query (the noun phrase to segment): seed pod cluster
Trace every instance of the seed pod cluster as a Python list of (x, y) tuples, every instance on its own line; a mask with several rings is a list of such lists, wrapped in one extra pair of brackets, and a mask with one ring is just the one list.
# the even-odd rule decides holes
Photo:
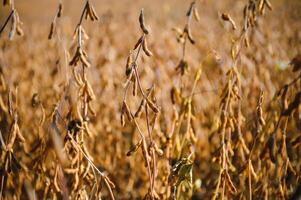
[(192, 34), (191, 29), (191, 23), (193, 16), (196, 21), (199, 21), (200, 19), (196, 5), (196, 1), (192, 1), (187, 12), (186, 13), (187, 20), (185, 25), (183, 29), (181, 30), (182, 29), (175, 27), (171, 29), (176, 33), (176, 38), (179, 43), (182, 44), (183, 51), (182, 52), (182, 56), (180, 60), (180, 61), (175, 69), (180, 73), (182, 77), (188, 70), (188, 64), (185, 58), (186, 51), (186, 47), (187, 39), (191, 44), (195, 44), (196, 42)]
[(77, 41), (77, 48), (75, 53), (73, 57), (69, 63), (70, 66), (77, 66), (78, 62), (80, 61), (84, 67), (90, 67), (90, 64), (87, 57), (87, 53), (83, 50), (82, 46), (83, 40), (83, 35), (85, 35), (85, 33), (81, 25), (79, 25), (76, 30), (76, 36), (78, 40)]
[(197, 21), (201, 20), (200, 19), (197, 8), (196, 7), (196, 3), (194, 0), (190, 5), (190, 6), (186, 14), (187, 20), (187, 22), (184, 27), (183, 30), (181, 30), (178, 28), (174, 27), (172, 30), (176, 32), (177, 36), (177, 40), (179, 43), (183, 43), (184, 46), (186, 44), (184, 44), (188, 38), (191, 44), (195, 44), (195, 41), (192, 35), (191, 30), (191, 19), (193, 15), (195, 17), (193, 18)]
[(20, 20), (19, 15), (16, 9), (12, 9), (12, 10), (4, 25), (1, 29), (0, 34), (4, 29), (9, 20), (10, 22), (11, 20), (11, 27), (9, 33), (9, 39), (12, 40), (16, 34), (20, 36), (22, 36), (24, 34), (22, 29), (21, 27), (23, 23)]
[(89, 1), (87, 1), (84, 11), (85, 15), (85, 19), (91, 18), (89, 19), (92, 21), (94, 21), (99, 20), (99, 17), (98, 17), (96, 12), (93, 6), (94, 5), (91, 5)]
[(179, 63), (176, 68), (176, 70), (180, 72), (181, 75), (187, 74), (185, 73), (188, 72), (189, 68), (189, 66), (187, 62), (188, 61), (186, 61), (182, 59), (181, 59)]
[(263, 15), (265, 11), (266, 6), (269, 10), (272, 10), (272, 6), (269, 0), (260, 0), (258, 4), (258, 9), (260, 14)]
[(256, 23), (257, 19), (258, 13), (262, 15), (264, 14), (266, 6), (269, 10), (272, 10), (272, 8), (271, 4), (269, 0), (259, 0), (257, 1), (249, 1), (249, 2), (244, 8), (243, 15), (244, 13), (244, 25), (243, 29), (246, 30), (247, 30), (249, 26), (250, 26), (254, 27)]
[(84, 65), (82, 66), (89, 67), (90, 67), (90, 64), (87, 59), (87, 55), (85, 51), (83, 51), (83, 49), (79, 47), (78, 47), (74, 56), (70, 62), (69, 63), (70, 66), (77, 66), (77, 65), (79, 61)]

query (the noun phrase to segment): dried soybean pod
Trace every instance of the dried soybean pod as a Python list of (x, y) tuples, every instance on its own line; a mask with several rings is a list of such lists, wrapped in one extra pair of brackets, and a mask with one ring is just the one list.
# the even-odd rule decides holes
[(147, 42), (145, 38), (142, 43), (142, 48), (145, 54), (150, 57), (153, 55), (151, 51), (149, 50), (147, 46)]
[(15, 130), (18, 137), (21, 141), (22, 142), (24, 143), (25, 141), (25, 139), (21, 132), (19, 127), (16, 121), (15, 123)]
[(4, 6), (9, 5), (11, 5), (11, 0), (3, 0), (3, 4)]
[(202, 68), (199, 68), (195, 76), (195, 81), (199, 81), (200, 78), (202, 73)]
[(164, 153), (162, 149), (159, 148), (155, 142), (154, 144), (154, 148), (156, 152), (159, 156), (163, 156)]
[(137, 94), (138, 85), (137, 82), (136, 77), (134, 77), (133, 82), (133, 96), (136, 96)]
[(264, 95), (263, 97), (264, 94), (262, 90), (260, 93), (260, 95), (258, 100), (257, 111), (257, 115), (259, 122), (260, 125), (263, 126), (266, 124), (264, 119), (263, 116), (263, 112), (262, 107)]
[(244, 39), (244, 43), (246, 48), (248, 48), (250, 46), (249, 39), (248, 35), (246, 35), (246, 37)]
[(132, 60), (132, 55), (130, 54), (127, 59), (126, 66), (126, 68), (125, 73), (127, 78), (129, 78), (130, 75), (132, 71), (132, 66), (131, 68)]
[(142, 30), (145, 34), (148, 34), (149, 32), (145, 25), (144, 16), (144, 11), (142, 8), (139, 16), (139, 20), (140, 26)]
[(229, 21), (230, 18), (228, 14), (224, 13), (222, 13), (221, 18), (225, 21)]
[(141, 145), (142, 143), (142, 139), (140, 139), (138, 143), (133, 146), (127, 153), (127, 154), (125, 155), (130, 156), (135, 152), (136, 152)]
[(17, 21), (16, 12), (13, 12), (12, 17), (12, 23), (11, 28), (9, 34), (9, 39), (12, 40), (15, 34), (17, 23)]
[(128, 106), (125, 101), (123, 101), (122, 110), (123, 113), (125, 113), (129, 121), (132, 121), (133, 120), (133, 116)]
[(142, 99), (140, 104), (135, 114), (135, 117), (138, 118), (140, 117), (143, 110), (143, 106), (144, 107), (146, 102), (145, 99)]
[(260, 0), (258, 5), (258, 9), (260, 14), (263, 14), (264, 5), (264, 1), (266, 0)]
[(181, 43), (182, 42), (184, 33), (182, 29), (181, 31), (181, 29), (177, 27), (173, 27), (172, 30), (173, 31), (177, 34), (177, 41)]
[(50, 31), (48, 37), (49, 41), (50, 40), (54, 37), (53, 36), (55, 29), (55, 22), (52, 22), (50, 27)]
[(58, 192), (62, 191), (61, 190), (58, 183), (58, 167), (60, 166), (57, 165), (55, 170), (54, 183), (55, 188), (57, 191)]
[(293, 111), (297, 110), (299, 106), (301, 103), (301, 92), (298, 92), (295, 96), (293, 101), (289, 104), (287, 109), (285, 109), (282, 113), (283, 116), (289, 116), (291, 115)]
[(70, 66), (76, 66), (79, 60), (79, 53), (77, 50), (74, 56), (69, 63)]
[(193, 10), (193, 14), (196, 21), (200, 21), (200, 19), (198, 11), (196, 7), (194, 7)]
[(24, 33), (19, 23), (16, 28), (16, 31), (17, 35), (22, 36), (24, 35)]
[(90, 17), (89, 10), (89, 5), (88, 0), (84, 8), (83, 14), (85, 15), (85, 18), (87, 21), (88, 17)]
[(125, 125), (125, 117), (123, 112), (121, 112), (120, 119), (122, 127), (126, 126)]
[(86, 85), (88, 96), (92, 99), (90, 100), (94, 100), (96, 98), (93, 90), (89, 82), (86, 81), (85, 85), (86, 83)]
[(264, 0), (265, 5), (271, 10), (272, 10), (272, 6), (269, 0)]
[(176, 93), (176, 89), (177, 88), (173, 87), (172, 88), (170, 91), (170, 95), (171, 101), (173, 105), (176, 103), (176, 96), (175, 98)]
[(187, 18), (188, 17), (192, 14), (195, 3), (194, 0), (190, 5), (189, 9), (186, 14)]
[(14, 129), (11, 133), (10, 139), (7, 145), (6, 144), (7, 150), (12, 150), (13, 148), (14, 143), (17, 136), (17, 133)]
[(86, 57), (83, 53), (80, 53), (80, 59), (83, 65), (88, 68), (90, 67), (90, 63), (88, 61)]
[(186, 31), (189, 41), (192, 43), (190, 44), (195, 44), (195, 40), (194, 40), (190, 30), (191, 29), (187, 28), (187, 33)]
[(236, 30), (237, 29), (236, 25), (234, 21), (230, 16), (230, 15), (226, 13), (222, 13), (221, 18), (225, 21), (229, 21), (231, 23), (233, 30)]
[(23, 34), (23, 31), (21, 27), (22, 23), (23, 24), (20, 20), (18, 13), (19, 12), (15, 12), (16, 18), (16, 33), (20, 36), (24, 35)]
[(59, 6), (57, 16), (59, 19), (62, 15), (63, 9), (63, 7), (62, 3), (59, 3)]
[(89, 3), (88, 1), (87, 9), (86, 13), (87, 11), (87, 14), (91, 20), (92, 21), (96, 20), (96, 19), (93, 13), (92, 8), (92, 7)]
[(136, 50), (141, 43), (143, 42), (144, 38), (144, 36), (141, 36), (135, 45), (133, 50)]
[(95, 10), (93, 6), (91, 6), (91, 13), (93, 17), (95, 20), (99, 20), (99, 19), (98, 15), (97, 15)]
[(147, 103), (154, 112), (157, 113), (159, 112), (159, 109), (154, 103), (147, 99)]

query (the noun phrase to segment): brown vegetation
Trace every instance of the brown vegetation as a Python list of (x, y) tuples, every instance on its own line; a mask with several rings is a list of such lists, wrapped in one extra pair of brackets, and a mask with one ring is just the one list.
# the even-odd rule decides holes
[[(80, 11), (67, 1), (58, 0), (57, 5), (49, 2), (49, 7), (56, 9), (41, 13), (37, 10), (30, 15), (25, 10), (33, 11), (38, 5), (31, 7), (13, 0), (3, 0), (1, 16), (0, 38), (0, 199), (186, 199), (287, 199), (292, 198), (300, 183), (301, 151), (301, 43), (300, 4), (298, 0), (287, 1), (275, 0), (210, 1), (206, 0), (180, 1), (151, 1), (123, 2), (85, 0), (80, 3)], [(106, 5), (107, 11), (99, 11), (102, 3)], [(39, 18), (40, 22), (31, 22), (32, 18)]]

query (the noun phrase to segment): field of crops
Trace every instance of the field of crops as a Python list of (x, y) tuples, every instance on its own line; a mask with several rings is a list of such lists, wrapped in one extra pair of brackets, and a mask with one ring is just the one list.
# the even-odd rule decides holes
[(301, 199), (301, 86), (301, 0), (295, 0), (139, 0), (1, 0), (0, 9), (0, 200), (37, 199), (109, 199), (182, 200), (281, 199)]

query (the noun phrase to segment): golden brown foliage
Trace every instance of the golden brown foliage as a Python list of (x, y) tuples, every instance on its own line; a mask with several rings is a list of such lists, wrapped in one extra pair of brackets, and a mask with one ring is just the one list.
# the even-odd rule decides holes
[[(49, 9), (35, 9), (37, 5), (10, 0), (3, 0), (1, 13), (0, 44), (0, 199), (164, 199), (282, 199), (297, 198), (296, 190), (300, 189), (301, 149), (301, 44), (300, 2), (296, 0), (286, 1), (270, 0), (220, 1), (199, 0), (185, 1), (138, 1), (134, 3), (126, 1), (89, 0), (72, 2), (63, 1), (44, 3)], [(32, 19), (25, 9), (31, 12)]]

